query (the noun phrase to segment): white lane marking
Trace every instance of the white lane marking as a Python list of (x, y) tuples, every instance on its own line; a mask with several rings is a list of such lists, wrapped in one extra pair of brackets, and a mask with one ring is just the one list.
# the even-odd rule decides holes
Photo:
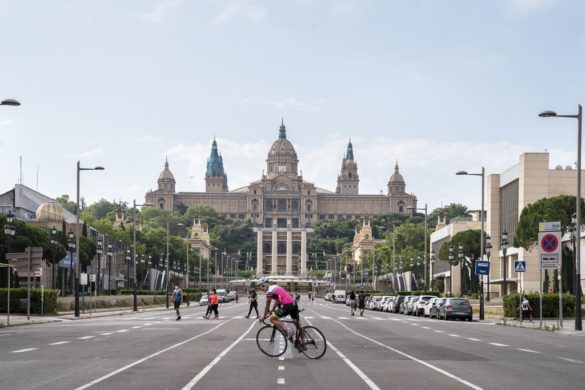
[(433, 330), (433, 332), (440, 333), (444, 333), (444, 331), (440, 330)]
[(454, 337), (462, 337), (460, 335), (454, 334), (449, 334), (449, 336)]
[(284, 371), (285, 370), (285, 366), (278, 366), (278, 370), (280, 371)]
[(358, 376), (368, 385), (370, 389), (375, 390), (380, 390), (380, 388), (364, 373), (350, 360), (340, 351), (336, 347), (332, 345), (330, 341), (327, 341), (327, 345), (333, 349), (347, 365), (351, 367)]
[(9, 333), (4, 333), (6, 334), (0, 334), (0, 337), (13, 335)]
[(121, 333), (128, 332), (128, 329), (123, 329), (116, 331), (116, 333)]
[(424, 329), (428, 329), (427, 330), (431, 328), (426, 326), (425, 326), (421, 327)]
[(481, 342), (481, 340), (476, 338), (466, 337), (468, 338), (464, 338), (471, 341)]
[(419, 324), (415, 323), (411, 323), (412, 326), (419, 326)]
[(23, 349), (19, 350), (11, 351), (11, 353), (19, 353), (31, 351), (39, 349), (37, 348), (26, 348), (28, 349)]
[(148, 326), (152, 325), (152, 323), (146, 323), (142, 326)]
[(60, 345), (68, 343), (70, 343), (70, 341), (58, 341), (60, 342), (56, 342), (48, 344), (49, 345)]
[[(416, 358), (406, 353), (399, 350), (386, 345), (378, 341), (364, 335), (360, 334), (338, 321), (334, 320), (336, 322), (341, 326), (345, 328), (355, 335), (363, 338), (369, 341), (394, 352), (430, 368), (438, 372), (463, 384), (473, 389), (478, 390), (483, 390), (483, 388), (455, 375), (448, 372), (440, 368), (429, 363)], [(329, 341), (327, 345), (330, 345)]]
[(131, 328), (136, 329), (142, 328), (142, 326), (134, 326)]
[(528, 349), (526, 349), (518, 348), (517, 350), (525, 352), (539, 354), (540, 352)]
[(315, 317), (303, 317), (306, 319), (312, 319)]
[(578, 360), (562, 357), (560, 357), (560, 359), (570, 362), (575, 363), (584, 364), (584, 362)]
[(508, 347), (509, 345), (498, 343), (494, 343), (490, 342), (489, 344), (496, 346), (503, 347)]
[(226, 321), (220, 323), (216, 326), (212, 328), (207, 331), (176, 344), (149, 355), (123, 367), (103, 376), (77, 388), (74, 390), (82, 390), (88, 388), (132, 367), (152, 358), (175, 348), (199, 338), (214, 331), (230, 321)]
[(278, 378), (277, 380), (277, 384), (285, 384), (285, 378)]
[(111, 332), (105, 332), (107, 333), (102, 333), (99, 335), (106, 336), (114, 334)]
[(338, 317), (338, 319), (341, 319), (346, 320), (350, 318), (346, 317)]
[(79, 340), (84, 340), (89, 339), (97, 337), (95, 336), (91, 335), (93, 336), (87, 336), (76, 338)]
[(331, 318), (326, 316), (322, 316), (321, 319), (331, 319)]
[(385, 320), (383, 318), (377, 317), (373, 317), (374, 320)]
[(181, 390), (189, 390), (193, 388), (221, 359), (236, 345), (247, 335), (256, 324), (257, 323), (253, 322), (245, 333), (244, 333), (236, 340), (229, 346), (223, 351), (211, 362), (201, 371), (187, 384)]

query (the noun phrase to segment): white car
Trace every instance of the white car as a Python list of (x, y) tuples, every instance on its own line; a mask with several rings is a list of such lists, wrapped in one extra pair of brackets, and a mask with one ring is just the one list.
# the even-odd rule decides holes
[(200, 300), (199, 303), (200, 306), (204, 306), (208, 305), (208, 295), (202, 295)]
[[(412, 304), (412, 314), (415, 316), (426, 315), (427, 311), (423, 308), (428, 302), (431, 298), (436, 298), (436, 296), (428, 295), (423, 295), (417, 297)], [(429, 308), (429, 314), (430, 312), (430, 306)]]

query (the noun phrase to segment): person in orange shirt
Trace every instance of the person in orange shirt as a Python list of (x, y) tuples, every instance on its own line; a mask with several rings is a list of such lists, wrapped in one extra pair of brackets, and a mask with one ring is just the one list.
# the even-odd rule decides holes
[(209, 319), (210, 314), (211, 315), (212, 310), (215, 314), (214, 320), (219, 318), (218, 311), (218, 296), (216, 290), (217, 289), (213, 289), (211, 295), (209, 295), (209, 306), (210, 304), (209, 311), (209, 315), (205, 315), (204, 318)]

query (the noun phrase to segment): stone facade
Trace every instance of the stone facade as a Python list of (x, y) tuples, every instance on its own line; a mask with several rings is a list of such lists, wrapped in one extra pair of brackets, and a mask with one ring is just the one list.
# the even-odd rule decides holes
[(229, 192), (222, 157), (219, 153), (214, 139), (210, 156), (207, 162), (206, 181), (206, 192), (175, 192), (175, 181), (166, 160), (165, 168), (158, 178), (158, 190), (147, 192), (144, 201), (164, 210), (171, 211), (180, 204), (189, 207), (200, 205), (207, 205), (228, 218), (251, 221), (258, 236), (256, 275), (279, 274), (306, 276), (306, 234), (311, 232), (313, 224), (318, 220), (357, 219), (390, 213), (409, 213), (408, 207), (417, 207), (417, 197), (405, 192), (405, 182), (396, 163), (394, 175), (388, 181), (388, 195), (359, 195), (359, 178), (353, 152), (353, 146), (350, 142), (343, 160), (336, 193), (317, 187), (312, 183), (305, 181), (298, 171), (299, 160), (292, 144), (287, 138), (285, 126), (283, 122), (279, 129), (279, 136), (268, 152), (266, 173), (262, 174), (260, 180), (252, 182), (248, 186)]

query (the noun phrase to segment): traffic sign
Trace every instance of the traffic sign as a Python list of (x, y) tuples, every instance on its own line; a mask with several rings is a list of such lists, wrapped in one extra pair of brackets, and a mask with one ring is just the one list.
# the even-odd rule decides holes
[(490, 271), (490, 262), (488, 261), (477, 260), (475, 263), (475, 275), (489, 275)]
[(558, 254), (557, 253), (553, 253), (551, 254), (540, 254), (540, 268), (543, 269), (558, 269), (560, 264), (560, 258)]
[(557, 221), (553, 222), (540, 222), (539, 225), (539, 232), (560, 232), (561, 230), (561, 223), (560, 221)]
[(547, 253), (552, 253), (556, 252), (559, 244), (559, 240), (555, 234), (553, 233), (548, 233), (543, 235), (540, 239), (540, 244), (542, 251), (546, 252)]
[(515, 272), (525, 272), (526, 270), (526, 261), (524, 260), (515, 260), (514, 263)]

